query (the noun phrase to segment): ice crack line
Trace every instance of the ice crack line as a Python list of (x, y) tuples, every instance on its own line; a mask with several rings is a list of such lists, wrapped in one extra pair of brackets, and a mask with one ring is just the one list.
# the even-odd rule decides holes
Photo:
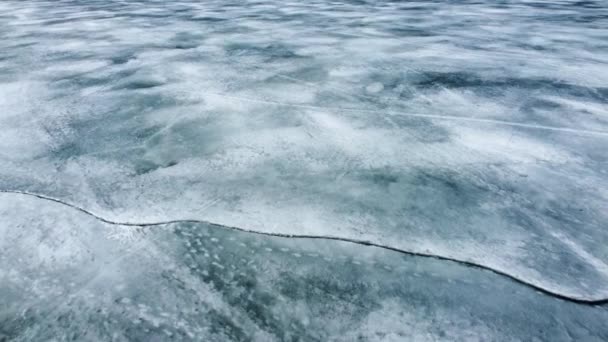
[(28, 196), (60, 204), (69, 207), (107, 224), (131, 227), (150, 227), (182, 223), (186, 223), (205, 224), (209, 226), (254, 234), (286, 238), (303, 239), (318, 239), (340, 241), (366, 246), (370, 246), (392, 251), (407, 255), (430, 258), (459, 264), (467, 267), (485, 270), (504, 277), (551, 297), (574, 303), (586, 305), (603, 305), (608, 304), (608, 298), (587, 298), (574, 296), (561, 293), (548, 289), (519, 277), (498, 269), (472, 261), (460, 259), (429, 253), (410, 251), (365, 240), (356, 239), (336, 236), (324, 235), (289, 234), (264, 232), (246, 229), (241, 227), (229, 226), (198, 219), (181, 219), (153, 222), (121, 222), (108, 219), (79, 206), (57, 198), (41, 194), (17, 190), (6, 190), (0, 189), (0, 193)]
[(535, 129), (578, 134), (602, 137), (604, 138), (608, 137), (608, 131), (583, 129), (535, 124), (529, 123), (522, 123), (495, 119), (448, 115), (401, 112), (389, 111), (381, 111), (369, 109), (346, 108), (340, 107), (325, 107), (312, 105), (288, 103), (276, 101), (237, 96), (221, 93), (216, 93), (206, 92), (207, 95), (217, 96), (238, 101), (265, 104), (278, 106), (298, 108), (321, 111), (344, 111), (366, 113), (376, 114), (383, 113), (392, 116), (418, 117), (422, 118), (439, 120), (471, 122), (502, 125), (530, 129)]

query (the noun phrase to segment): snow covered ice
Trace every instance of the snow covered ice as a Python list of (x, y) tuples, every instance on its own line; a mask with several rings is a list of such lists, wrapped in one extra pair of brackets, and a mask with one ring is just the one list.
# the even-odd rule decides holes
[[(456, 263), (413, 256), (345, 242), (274, 237), (226, 230), (217, 224), (255, 232), (350, 239), (482, 265), (560, 295), (590, 301), (608, 298), (608, 5), (601, 1), (293, 1), (4, 1), (0, 2), (0, 192), (0, 304), (0, 340), (82, 339), (87, 340), (383, 340), (608, 340), (606, 305), (588, 306), (557, 299), (493, 273)], [(75, 208), (80, 208), (111, 222), (136, 224), (176, 220), (207, 221), (138, 227), (105, 223)], [(34, 194), (66, 203), (58, 203), (17, 192)]]

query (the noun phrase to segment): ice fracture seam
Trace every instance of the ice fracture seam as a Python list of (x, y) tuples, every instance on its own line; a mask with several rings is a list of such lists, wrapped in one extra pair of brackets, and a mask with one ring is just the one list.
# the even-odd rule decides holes
[(107, 219), (86, 209), (62, 200), (45, 195), (17, 190), (6, 190), (0, 189), (0, 193), (20, 195), (28, 196), (61, 204), (74, 209), (107, 224), (131, 227), (148, 227), (184, 223), (205, 224), (214, 227), (268, 236), (272, 236), (286, 238), (317, 239), (341, 241), (366, 246), (370, 246), (392, 251), (407, 255), (430, 258), (456, 263), (468, 267), (482, 269), (507, 278), (551, 297), (574, 303), (586, 305), (603, 305), (608, 304), (608, 298), (587, 298), (579, 297), (558, 293), (503, 271), (482, 264), (467, 260), (463, 260), (435, 254), (410, 251), (376, 243), (370, 241), (334, 236), (316, 235), (294, 234), (274, 233), (251, 230), (239, 227), (224, 225), (203, 220), (191, 219), (182, 219), (145, 223), (147, 222), (120, 222)]

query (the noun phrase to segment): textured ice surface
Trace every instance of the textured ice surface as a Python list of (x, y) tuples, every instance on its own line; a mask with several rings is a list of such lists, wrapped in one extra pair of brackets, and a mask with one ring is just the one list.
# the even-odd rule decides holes
[(152, 341), (179, 340), (219, 341), (234, 340), (285, 341), (370, 341), (505, 341), (509, 340), (582, 341), (605, 341), (608, 337), (608, 310), (604, 307), (581, 306), (542, 295), (494, 274), (441, 261), (402, 255), (373, 248), (338, 242), (267, 237), (198, 225), (169, 225), (148, 230), (107, 225), (65, 206), (32, 198), (0, 194), (0, 214), (12, 218), (0, 224), (0, 323), (0, 339), (20, 341), (68, 340), (87, 341), (129, 340)]
[(587, 298), (608, 297), (608, 65), (608, 9), (604, 1), (400, 2), (378, 1), (4, 1), (0, 2), (0, 188), (42, 193), (74, 203), (115, 221), (147, 221), (193, 218), (265, 232), (326, 235), (364, 239), (391, 246), (471, 260), (505, 271), (560, 293)]

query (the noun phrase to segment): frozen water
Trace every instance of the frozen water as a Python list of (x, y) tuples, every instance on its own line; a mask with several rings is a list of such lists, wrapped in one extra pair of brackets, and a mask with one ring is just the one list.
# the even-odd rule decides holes
[[(608, 297), (608, 29), (608, 6), (602, 1), (401, 2), (381, 1), (4, 1), (0, 2), (0, 189), (35, 192), (68, 201), (114, 221), (145, 222), (178, 219), (198, 219), (257, 231), (356, 238), (412, 251), (432, 253), (481, 263), (564, 295), (593, 299)], [(105, 234), (91, 227), (99, 224), (69, 213), (20, 214), (13, 207), (4, 207), (1, 229), (26, 229), (17, 220), (42, 220), (28, 229), (54, 230), (54, 237), (83, 228), (82, 234)], [(73, 266), (70, 253), (83, 254), (82, 243), (99, 239), (94, 235), (82, 235), (82, 241), (51, 240), (66, 259), (52, 259), (59, 275), (82, 269), (101, 272), (102, 264), (87, 264), (83, 255)], [(158, 255), (181, 267), (188, 263), (174, 255), (182, 242), (171, 234), (172, 246), (146, 241), (158, 231), (135, 240), (159, 250)], [(298, 332), (280, 324), (269, 330), (262, 323), (239, 321), (244, 332)], [(482, 274), (471, 278), (484, 283), (499, 297), (510, 298), (499, 279)], [(144, 267), (160, 263), (154, 256), (141, 256), (144, 276), (162, 288), (163, 277)], [(36, 245), (28, 230), (14, 236), (14, 254)], [(502, 307), (473, 321), (497, 319), (504, 324), (516, 314)], [(113, 244), (94, 250), (96, 262), (126, 252)], [(391, 319), (378, 326), (371, 311), (365, 315), (370, 333), (393, 330)], [(310, 260), (302, 262), (310, 277), (324, 268)], [(427, 261), (409, 261), (392, 255), (383, 258), (400, 260), (395, 265), (427, 265)], [(12, 264), (5, 259), (1, 267), (27, 273), (25, 264)], [(52, 214), (68, 217), (73, 226), (56, 226)], [(279, 264), (277, 246), (264, 262)], [(443, 297), (428, 297), (428, 306), (442, 306)], [(382, 286), (410, 275), (398, 274), (382, 280)], [(191, 303), (191, 296), (174, 291), (184, 302)], [(525, 294), (520, 301), (539, 300), (532, 294)], [(386, 310), (398, 316), (400, 304)], [(260, 243), (274, 244), (273, 239), (257, 238)], [(306, 248), (299, 239), (290, 248)], [(357, 296), (373, 296), (361, 287)], [(424, 321), (414, 317), (415, 331)], [(133, 273), (130, 283), (142, 281)], [(440, 291), (461, 291), (447, 286)], [(379, 279), (380, 273), (364, 271)], [(427, 276), (424, 286), (435, 281)]]
[(605, 307), (582, 306), (547, 297), (492, 273), (440, 261), (409, 256), (338, 242), (267, 237), (215, 228), (200, 224), (176, 224), (143, 231), (130, 227), (107, 225), (65, 206), (31, 198), (0, 194), (0, 213), (11, 218), (0, 224), (0, 303), (1, 338), (18, 341), (67, 340), (113, 340), (117, 341), (186, 340), (216, 341), (237, 340), (284, 341), (288, 340), (325, 341), (383, 340), (388, 341), (503, 341), (507, 340), (600, 341), (608, 339), (608, 312)]

